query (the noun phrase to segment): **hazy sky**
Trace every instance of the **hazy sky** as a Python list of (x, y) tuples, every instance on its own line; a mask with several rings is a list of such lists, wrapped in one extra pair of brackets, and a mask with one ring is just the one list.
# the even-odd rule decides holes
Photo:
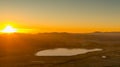
[(78, 32), (84, 32), (101, 31), (120, 31), (120, 0), (0, 0), (0, 25), (6, 24), (8, 23), (12, 23), (16, 25), (16, 27), (27, 29), (32, 29), (36, 30), (40, 32)]

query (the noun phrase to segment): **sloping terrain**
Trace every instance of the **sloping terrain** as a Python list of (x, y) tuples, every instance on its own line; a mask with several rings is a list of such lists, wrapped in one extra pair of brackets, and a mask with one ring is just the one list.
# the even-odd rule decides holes
[[(0, 67), (120, 67), (120, 35), (116, 34), (108, 35), (108, 32), (107, 35), (99, 34), (79, 34), (61, 33), (41, 33), (39, 34), (10, 34), (12, 35), (5, 34), (1, 34), (0, 37)], [(86, 54), (73, 56), (65, 57), (64, 56), (60, 57), (61, 56), (51, 57), (48, 56), (44, 57), (36, 57), (34, 54), (38, 51), (47, 49), (51, 49), (53, 48), (87, 48), (85, 49), (99, 48), (104, 49), (103, 51), (99, 52), (94, 52)]]

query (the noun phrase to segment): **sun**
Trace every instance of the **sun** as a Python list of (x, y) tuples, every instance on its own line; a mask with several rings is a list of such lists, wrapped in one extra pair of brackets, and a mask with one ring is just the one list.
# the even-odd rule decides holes
[(13, 33), (17, 32), (17, 29), (12, 27), (13, 26), (8, 25), (1, 31), (4, 33)]

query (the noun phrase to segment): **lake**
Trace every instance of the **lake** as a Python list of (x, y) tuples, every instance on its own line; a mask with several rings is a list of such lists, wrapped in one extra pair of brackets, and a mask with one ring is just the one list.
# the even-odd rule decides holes
[(50, 49), (39, 51), (34, 55), (37, 56), (72, 56), (82, 54), (90, 53), (91, 52), (102, 51), (103, 49), (98, 48), (90, 49), (76, 48), (72, 49), (64, 48), (58, 48), (54, 49)]

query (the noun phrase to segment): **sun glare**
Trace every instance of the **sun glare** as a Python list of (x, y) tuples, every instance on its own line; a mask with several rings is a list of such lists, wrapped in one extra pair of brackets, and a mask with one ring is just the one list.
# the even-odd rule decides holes
[(13, 33), (17, 32), (17, 29), (12, 27), (12, 26), (9, 25), (5, 27), (2, 31), (4, 33)]

